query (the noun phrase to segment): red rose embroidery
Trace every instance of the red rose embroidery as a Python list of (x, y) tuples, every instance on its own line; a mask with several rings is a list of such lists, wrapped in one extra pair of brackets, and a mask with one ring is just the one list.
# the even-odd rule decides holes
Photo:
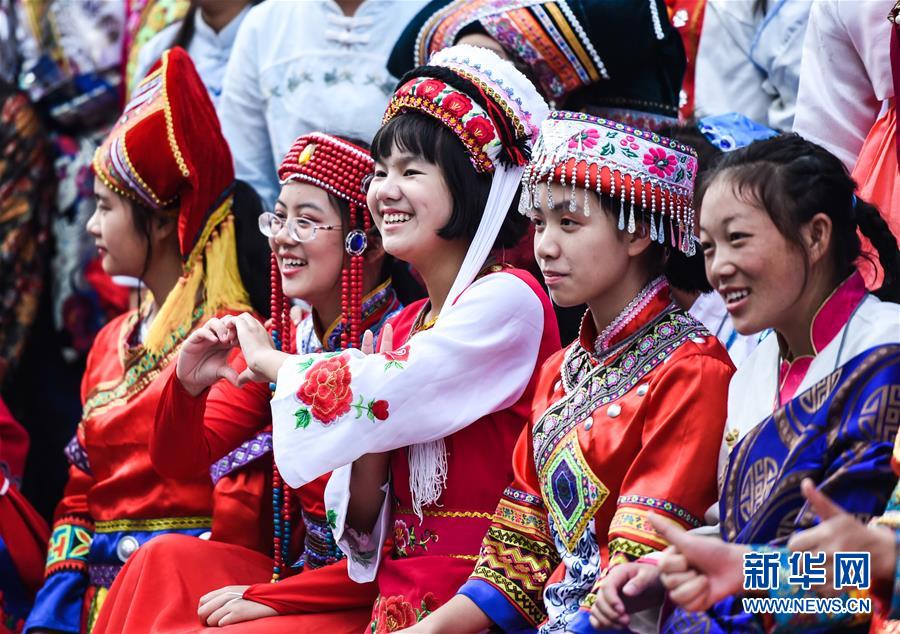
[(371, 411), (375, 418), (379, 420), (386, 420), (389, 415), (389, 405), (387, 401), (383, 400), (377, 400), (372, 404)]
[(407, 361), (409, 354), (409, 346), (404, 346), (391, 352), (386, 352), (380, 353), (384, 356), (391, 361)]
[(427, 79), (418, 85), (416, 89), (416, 95), (432, 100), (446, 88), (446, 84), (438, 80), (432, 79)]
[(481, 116), (477, 116), (470, 119), (464, 126), (465, 130), (482, 146), (486, 144), (495, 137), (493, 125), (488, 118)]
[(314, 417), (324, 424), (330, 423), (350, 410), (353, 398), (351, 387), (351, 373), (344, 355), (320, 361), (313, 365), (307, 373), (305, 381), (298, 390), (297, 397), (304, 403), (310, 406)]
[(417, 621), (417, 615), (412, 605), (406, 601), (402, 595), (387, 597), (381, 597), (378, 606), (376, 614), (374, 631), (378, 634), (393, 632), (401, 630), (414, 625)]
[(422, 603), (422, 610), (425, 615), (434, 611), (440, 607), (440, 603), (433, 593), (429, 592), (424, 595)]
[(455, 117), (460, 118), (467, 113), (472, 110), (472, 103), (468, 98), (460, 93), (454, 92), (446, 96), (441, 103), (441, 108), (452, 113)]

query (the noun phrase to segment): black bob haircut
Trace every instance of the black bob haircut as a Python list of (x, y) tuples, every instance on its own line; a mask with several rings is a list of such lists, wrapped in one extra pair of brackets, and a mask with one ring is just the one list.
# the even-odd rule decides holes
[[(406, 111), (395, 116), (376, 133), (371, 146), (372, 158), (377, 161), (390, 157), (395, 148), (423, 158), (441, 169), (453, 201), (452, 212), (447, 224), (438, 231), (438, 236), (447, 240), (460, 239), (473, 240), (479, 224), (488, 198), (493, 176), (476, 172), (465, 146), (446, 126), (431, 116), (415, 111)], [(511, 248), (518, 244), (527, 231), (528, 219), (517, 212), (519, 195), (517, 194), (506, 216), (493, 248)]]

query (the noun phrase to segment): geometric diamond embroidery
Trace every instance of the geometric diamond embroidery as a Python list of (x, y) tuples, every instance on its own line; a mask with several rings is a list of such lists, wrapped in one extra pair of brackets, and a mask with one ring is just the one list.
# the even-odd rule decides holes
[(573, 552), (583, 531), (609, 495), (609, 491), (590, 469), (580, 448), (577, 432), (577, 428), (573, 428), (553, 451), (545, 464), (540, 479), (545, 502), (554, 521), (554, 528), (559, 532), (561, 540), (569, 552)]

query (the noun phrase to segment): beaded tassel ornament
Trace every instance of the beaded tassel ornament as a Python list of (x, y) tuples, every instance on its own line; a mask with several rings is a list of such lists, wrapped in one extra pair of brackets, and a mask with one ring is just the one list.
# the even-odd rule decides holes
[[(280, 580), (283, 572), (290, 559), (291, 519), (291, 509), (289, 493), (273, 460), (272, 498), (273, 506), (273, 571), (271, 581), (276, 582)], [(280, 273), (274, 253), (271, 259), (271, 287), (270, 306), (272, 323), (271, 334), (276, 349), (291, 353), (296, 352), (292, 344), (292, 335), (290, 311), (291, 305), (289, 298), (284, 296), (280, 279)], [(270, 383), (270, 388), (274, 394), (276, 384)]]
[(697, 167), (697, 156), (693, 148), (657, 134), (582, 113), (555, 111), (543, 122), (531, 161), (523, 176), (523, 190), (519, 210), (524, 214), (541, 205), (535, 191), (539, 184), (546, 183), (547, 208), (554, 206), (551, 184), (556, 183), (569, 190), (568, 211), (574, 214), (578, 205), (576, 188), (584, 188), (583, 214), (590, 215), (588, 189), (612, 200), (619, 230), (634, 233), (640, 228), (654, 241), (664, 245), (667, 231), (663, 219), (668, 219), (668, 235), (670, 246), (690, 255), (695, 254), (693, 191)]

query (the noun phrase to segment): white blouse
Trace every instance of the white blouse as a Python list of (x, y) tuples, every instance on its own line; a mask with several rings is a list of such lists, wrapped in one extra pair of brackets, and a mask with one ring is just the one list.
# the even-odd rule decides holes
[(892, 26), (886, 18), (894, 4), (893, 0), (815, 0), (804, 44), (794, 131), (802, 136), (823, 146), (837, 156), (850, 171), (854, 167), (860, 150), (870, 130), (890, 99), (894, 97), (890, 59), (890, 38)]
[[(194, 18), (194, 33), (187, 50), (216, 108), (221, 96), (225, 70), (239, 29), (250, 8), (249, 5), (221, 30), (217, 33), (202, 18), (201, 11), (196, 11)], [(180, 20), (159, 32), (142, 47), (139, 53), (134, 78), (135, 83), (146, 76), (153, 64), (173, 45), (173, 41), (182, 25)]]
[(734, 112), (739, 112), (772, 128), (790, 130), (793, 122), (799, 76), (803, 39), (812, 0), (769, 0), (765, 16), (754, 11), (755, 0), (708, 0), (705, 10), (695, 72), (695, 90), (696, 112), (698, 117)]
[(277, 167), (296, 138), (302, 134), (317, 131), (348, 136), (370, 142), (378, 128), (397, 80), (386, 69), (387, 58), (403, 29), (424, 4), (424, 0), (365, 0), (352, 17), (345, 16), (334, 0), (269, 1), (252, 8), (238, 35), (224, 78), (223, 97), (219, 110), (223, 131), (231, 147), (237, 177), (254, 187), (266, 205), (273, 205), (278, 193)]

